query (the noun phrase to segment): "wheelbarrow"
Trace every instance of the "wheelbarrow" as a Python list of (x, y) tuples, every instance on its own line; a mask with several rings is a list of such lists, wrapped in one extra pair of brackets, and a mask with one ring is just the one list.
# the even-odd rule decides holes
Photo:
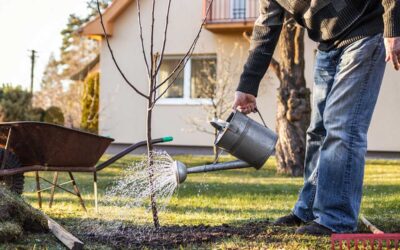
[[(57, 187), (78, 197), (82, 207), (85, 211), (87, 211), (72, 172), (84, 172), (93, 174), (93, 182), (96, 212), (98, 208), (97, 185), (97, 172), (105, 168), (138, 148), (146, 145), (146, 141), (142, 141), (131, 145), (121, 152), (102, 163), (98, 163), (100, 158), (114, 139), (56, 125), (39, 122), (9, 122), (11, 123), (0, 123), (0, 184), (5, 185), (13, 191), (22, 195), (24, 183), (24, 172), (35, 172), (36, 176), (36, 185), (39, 207), (42, 207), (42, 203), (41, 192), (51, 189), (50, 203), (48, 207), (51, 207), (53, 201), (55, 189)], [(70, 178), (68, 182), (57, 184), (58, 178), (58, 172), (67, 172)], [(39, 175), (39, 171), (54, 171), (53, 181), (46, 180)], [(152, 140), (153, 144), (173, 141), (172, 136)], [(50, 188), (41, 189), (40, 184), (40, 179), (52, 185)], [(72, 183), (73, 191), (70, 191), (62, 186), (68, 183)]]

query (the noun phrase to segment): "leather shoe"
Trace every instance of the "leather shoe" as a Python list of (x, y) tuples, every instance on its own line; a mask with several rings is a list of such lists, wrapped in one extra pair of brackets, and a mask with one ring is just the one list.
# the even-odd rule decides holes
[(303, 223), (301, 219), (292, 213), (291, 214), (278, 218), (274, 223), (273, 221), (273, 225), (278, 226), (298, 226), (302, 224)]
[(305, 235), (324, 236), (329, 236), (334, 232), (328, 228), (317, 223), (313, 221), (308, 224), (298, 228), (295, 232), (296, 234)]

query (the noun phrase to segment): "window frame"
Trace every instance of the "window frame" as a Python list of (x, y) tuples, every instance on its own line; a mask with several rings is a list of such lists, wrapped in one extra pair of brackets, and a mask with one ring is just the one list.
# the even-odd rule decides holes
[[(192, 59), (214, 59), (218, 62), (216, 54), (196, 54), (191, 57), (187, 62), (183, 71), (183, 98), (160, 98), (156, 104), (163, 105), (211, 105), (212, 103), (210, 98), (191, 98), (191, 85)], [(181, 59), (184, 55), (165, 55), (163, 59)], [(158, 73), (158, 81), (161, 82), (160, 75)]]

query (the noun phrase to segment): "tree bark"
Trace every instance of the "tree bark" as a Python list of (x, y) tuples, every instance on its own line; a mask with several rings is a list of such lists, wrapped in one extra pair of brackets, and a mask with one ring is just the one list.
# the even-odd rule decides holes
[(149, 180), (151, 191), (151, 206), (153, 219), (153, 223), (155, 227), (155, 228), (159, 228), (160, 226), (158, 215), (157, 205), (156, 200), (154, 189), (153, 176), (154, 176), (153, 169), (152, 164), (153, 166), (153, 146), (151, 141), (152, 139), (151, 131), (152, 125), (152, 107), (151, 109), (152, 104), (150, 100), (148, 101), (147, 122), (147, 153), (149, 176)]
[(154, 190), (153, 176), (154, 178), (153, 159), (153, 150), (154, 150), (152, 142), (152, 113), (154, 105), (155, 93), (153, 90), (156, 84), (156, 77), (154, 73), (156, 68), (157, 62), (157, 56), (153, 56), (152, 59), (151, 72), (151, 76), (149, 80), (149, 94), (147, 110), (147, 124), (146, 128), (147, 132), (147, 158), (149, 174), (149, 182), (151, 190), (151, 195), (150, 197), (152, 213), (154, 227), (159, 229), (160, 225), (158, 216), (157, 203)]
[(304, 75), (304, 29), (296, 25), (293, 20), (286, 22), (282, 30), (281, 36), (278, 45), (280, 56), (280, 60), (279, 65), (275, 65), (280, 82), (280, 86), (277, 93), (278, 97), (276, 120), (276, 129), (279, 137), (276, 149), (276, 155), (278, 172), (290, 174), (293, 176), (301, 176), (304, 171), (304, 164), (306, 144), (306, 131), (310, 123), (310, 90), (306, 87), (306, 83)]

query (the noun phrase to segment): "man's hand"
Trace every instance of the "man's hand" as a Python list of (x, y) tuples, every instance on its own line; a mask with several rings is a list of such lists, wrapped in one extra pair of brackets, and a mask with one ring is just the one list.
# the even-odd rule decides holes
[(392, 61), (395, 70), (399, 70), (400, 68), (400, 37), (394, 37), (392, 38), (386, 38), (384, 39), (385, 43), (386, 55), (386, 62)]
[(235, 110), (237, 110), (236, 109), (245, 114), (248, 114), (252, 112), (256, 112), (256, 107), (257, 109), (256, 102), (256, 97), (250, 94), (244, 93), (245, 92), (236, 91), (235, 94), (235, 98), (234, 103), (232, 108)]

